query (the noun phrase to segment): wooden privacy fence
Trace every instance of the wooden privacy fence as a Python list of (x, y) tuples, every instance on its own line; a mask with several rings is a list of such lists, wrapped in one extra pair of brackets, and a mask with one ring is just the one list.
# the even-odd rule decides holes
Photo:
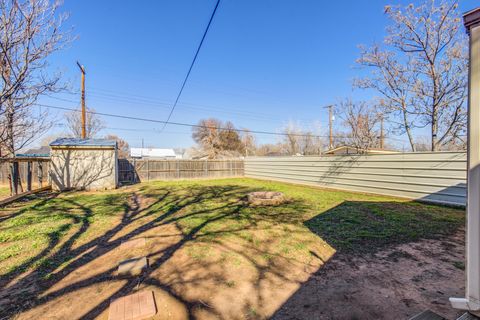
[(119, 183), (134, 183), (143, 181), (160, 180), (186, 179), (203, 178), (230, 177), (244, 176), (244, 161), (239, 159), (225, 160), (164, 160), (142, 159), (118, 159)]
[[(0, 160), (0, 186), (10, 186), (12, 194), (17, 194), (30, 191), (41, 188), (49, 185), (49, 174), (50, 158), (17, 158), (13, 159), (4, 159)], [(12, 178), (13, 176), (13, 183), (12, 184)]]
[(461, 152), (431, 152), (429, 153), (405, 153), (382, 155), (349, 156), (297, 157), (250, 157), (245, 160), (245, 176), (263, 179), (277, 180), (281, 181), (340, 189), (417, 199), (446, 204), (466, 205), (466, 154)]

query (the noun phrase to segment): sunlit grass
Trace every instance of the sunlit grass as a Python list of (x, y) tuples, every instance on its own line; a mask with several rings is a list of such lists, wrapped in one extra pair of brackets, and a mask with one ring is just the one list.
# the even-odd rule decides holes
[[(265, 263), (277, 257), (285, 257), (308, 262), (312, 255), (327, 259), (332, 254), (331, 250), (369, 252), (390, 244), (412, 241), (424, 238), (433, 238), (452, 232), (464, 223), (464, 210), (432, 205), (428, 205), (387, 197), (323, 189), (250, 179), (223, 179), (216, 180), (161, 182), (146, 183), (123, 189), (105, 192), (78, 192), (66, 193), (50, 199), (36, 198), (25, 204), (18, 204), (11, 210), (11, 216), (0, 222), (0, 275), (18, 272), (23, 266), (40, 270), (51, 265), (60, 266), (75, 257), (57, 251), (67, 241), (72, 241), (71, 248), (76, 248), (104, 234), (120, 223), (134, 193), (146, 201), (141, 207), (142, 211), (132, 224), (131, 228), (140, 226), (154, 219), (159, 219), (164, 224), (174, 224), (184, 236), (193, 235), (186, 247), (186, 254), (196, 260), (208, 259), (215, 251), (210, 249), (221, 244), (240, 245), (259, 254), (251, 259)], [(245, 201), (246, 193), (259, 190), (270, 190), (284, 192), (288, 199), (287, 203), (272, 207), (251, 207)], [(223, 251), (220, 255), (220, 260), (237, 266), (243, 262), (236, 254)], [(55, 261), (50, 260), (56, 252)]]
[(10, 196), (10, 190), (8, 186), (9, 185), (0, 185), (0, 200), (4, 199)]

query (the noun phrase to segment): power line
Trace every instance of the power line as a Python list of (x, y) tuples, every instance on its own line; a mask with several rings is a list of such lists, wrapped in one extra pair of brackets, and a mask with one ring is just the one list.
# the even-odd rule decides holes
[(166, 121), (160, 131), (164, 131), (163, 130), (168, 123), (175, 109), (178, 102), (183, 91), (190, 74), (201, 48), (209, 29), (220, 2), (220, 0), (217, 0), (217, 2), (212, 13), (209, 21), (203, 35), (194, 57), (187, 73), (180, 90), (172, 107)]
[[(106, 93), (94, 92), (97, 90), (91, 90), (90, 97), (102, 100), (118, 102), (149, 108), (155, 107), (156, 108), (168, 108), (172, 103), (165, 100), (157, 100), (151, 97), (141, 96), (133, 94), (132, 95), (105, 94)], [(254, 112), (229, 108), (224, 108), (216, 106), (183, 102), (178, 104), (184, 108), (192, 110), (207, 111), (248, 119), (257, 120), (269, 120), (284, 121), (284, 119), (272, 117), (272, 115), (265, 113)], [(66, 102), (77, 103), (77, 101), (72, 100), (49, 95), (48, 97), (57, 100)], [(311, 121), (311, 119), (297, 119), (300, 121), (306, 122)], [(321, 121), (314, 121), (320, 123), (324, 123)], [(126, 91), (127, 94), (130, 92)]]
[[(87, 110), (86, 113), (109, 117), (132, 120), (149, 122), (153, 123), (168, 124), (186, 127), (199, 128), (204, 128), (238, 132), (259, 134), (279, 136), (288, 136), (318, 138), (329, 138), (331, 135), (322, 135), (304, 134), (288, 133), (274, 132), (254, 130), (230, 128), (210, 126), (204, 126), (200, 125), (176, 122), (168, 122), (161, 120), (143, 118), (130, 116), (99, 112)], [(49, 105), (43, 104), (35, 104), (38, 106), (66, 111), (81, 112), (80, 110), (76, 109), (69, 108)], [(107, 129), (117, 130), (136, 131), (146, 131), (158, 133), (163, 132), (158, 129), (149, 130), (145, 129), (121, 128), (104, 128)], [(401, 142), (405, 142), (407, 141), (396, 138), (386, 136), (385, 138), (396, 141)], [(349, 138), (345, 136), (332, 135), (336, 138), (344, 139)], [(185, 133), (183, 132), (167, 132), (170, 133)]]
[[(90, 114), (94, 114), (102, 116), (109, 117), (147, 122), (164, 124), (164, 125), (168, 124), (186, 127), (200, 128), (215, 129), (219, 130), (241, 132), (246, 133), (263, 134), (267, 135), (288, 136), (305, 137), (309, 137), (324, 138), (329, 136), (308, 134), (284, 133), (275, 132), (241, 129), (210, 126), (205, 126), (196, 124), (192, 124), (160, 120), (143, 118), (130, 116), (107, 113), (100, 112), (88, 110), (86, 112)], [(55, 106), (36, 103), (37, 106), (55, 109), (67, 111), (80, 112), (82, 111), (76, 109), (64, 107)], [(341, 136), (337, 136), (335, 137), (344, 138)]]

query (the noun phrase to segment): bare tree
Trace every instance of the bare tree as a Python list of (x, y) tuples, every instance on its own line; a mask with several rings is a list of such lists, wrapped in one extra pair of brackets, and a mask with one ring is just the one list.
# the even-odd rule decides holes
[(268, 144), (263, 144), (259, 145), (256, 151), (256, 155), (261, 156), (284, 155), (283, 154), (283, 145), (280, 143), (273, 144), (267, 143)]
[[(86, 117), (86, 138), (94, 138), (101, 130), (105, 128), (104, 121), (96, 114), (94, 109), (87, 108)], [(81, 117), (81, 113), (77, 111), (72, 111), (65, 113), (66, 124), (70, 135), (74, 137), (81, 137), (82, 132)]]
[(372, 106), (366, 102), (354, 102), (351, 100), (345, 100), (339, 103), (337, 110), (340, 110), (339, 118), (342, 119), (344, 124), (348, 131), (341, 134), (343, 138), (343, 144), (354, 147), (360, 150), (366, 150), (370, 148), (379, 147), (380, 143), (380, 132), (379, 127), (382, 115), (378, 113), (376, 106)]
[(217, 119), (210, 118), (208, 119), (203, 119), (199, 121), (198, 126), (193, 128), (192, 137), (195, 142), (199, 145), (201, 150), (208, 158), (212, 159), (220, 157), (237, 156), (244, 154), (244, 145), (238, 132), (231, 122), (223, 122)]
[(241, 140), (244, 148), (245, 156), (251, 156), (256, 154), (256, 148), (257, 150), (255, 137), (246, 129), (245, 130), (241, 135)]
[(115, 140), (117, 142), (118, 154), (118, 158), (124, 159), (129, 157), (130, 155), (130, 147), (128, 143), (128, 142), (121, 138), (116, 135), (109, 135), (105, 136), (105, 139), (111, 140)]
[(282, 144), (283, 148), (283, 152), (290, 155), (320, 155), (323, 147), (323, 142), (319, 135), (314, 134), (312, 131), (306, 130), (301, 128), (300, 124), (293, 122), (289, 122), (282, 131), (284, 138)]
[(301, 154), (301, 145), (300, 136), (302, 133), (299, 125), (293, 122), (289, 122), (282, 131), (284, 135), (283, 143), (283, 147), (286, 154), (293, 155)]
[(465, 105), (467, 82), (467, 69), (466, 38), (460, 31), (461, 25), (457, 1), (445, 0), (427, 0), (419, 6), (411, 4), (404, 8), (397, 6), (387, 6), (385, 10), (392, 22), (387, 31), (384, 47), (376, 45), (370, 48), (361, 48), (361, 55), (357, 63), (372, 70), (371, 76), (355, 81), (357, 87), (374, 89), (381, 94), (380, 103), (397, 133), (407, 133), (412, 150), (416, 151), (413, 131), (417, 128), (431, 127), (431, 145), (430, 150), (435, 151), (459, 139), (465, 131), (466, 117)]
[(51, 3), (47, 0), (31, 0), (27, 1), (13, 0), (0, 0), (0, 143), (7, 157), (14, 157), (16, 151), (22, 148), (50, 127), (46, 116), (46, 112), (39, 109), (32, 110), (41, 95), (57, 92), (64, 88), (60, 83), (60, 74), (51, 74), (47, 73), (48, 65), (47, 59), (52, 53), (61, 49), (71, 40), (68, 32), (62, 32), (62, 26), (67, 16), (58, 13), (59, 3)]

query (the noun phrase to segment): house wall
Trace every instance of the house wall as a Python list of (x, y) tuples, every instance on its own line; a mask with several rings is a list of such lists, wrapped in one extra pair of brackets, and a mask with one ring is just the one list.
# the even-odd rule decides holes
[(466, 154), (458, 152), (440, 152), (438, 153), (411, 153), (376, 155), (353, 155), (318, 157), (248, 157), (245, 161), (245, 176), (250, 177), (304, 184), (355, 191), (388, 195), (448, 204), (466, 205)]
[(118, 179), (117, 156), (117, 151), (114, 149), (99, 148), (95, 149), (75, 148), (52, 148), (51, 153), (51, 160), (50, 173), (52, 188), (56, 190), (76, 189), (95, 190), (99, 190), (112, 189), (116, 188)]

